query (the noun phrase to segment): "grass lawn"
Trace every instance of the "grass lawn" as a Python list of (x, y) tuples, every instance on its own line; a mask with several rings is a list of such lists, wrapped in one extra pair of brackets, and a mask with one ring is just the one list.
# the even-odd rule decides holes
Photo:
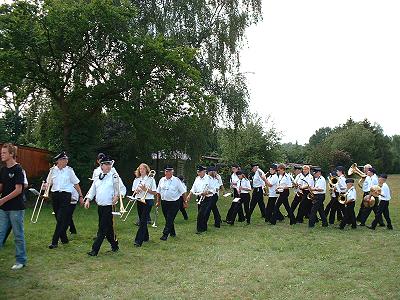
[[(151, 240), (140, 248), (132, 247), (137, 228), (134, 224), (136, 212), (132, 213), (127, 222), (117, 222), (117, 232), (120, 243), (120, 253), (106, 253), (110, 249), (108, 242), (104, 242), (98, 257), (88, 257), (86, 253), (91, 249), (92, 239), (97, 230), (97, 210), (94, 205), (88, 211), (81, 208), (76, 209), (74, 216), (78, 234), (70, 243), (53, 250), (47, 249), (55, 226), (55, 221), (49, 205), (43, 209), (37, 224), (29, 224), (31, 209), (26, 210), (25, 225), (28, 256), (28, 266), (19, 271), (9, 270), (14, 262), (15, 249), (12, 235), (0, 253), (0, 299), (102, 299), (106, 298), (125, 299), (143, 298), (158, 299), (254, 299), (400, 299), (399, 279), (400, 275), (400, 207), (399, 202), (400, 176), (392, 175), (388, 182), (392, 192), (390, 210), (394, 231), (378, 227), (375, 232), (361, 226), (354, 231), (347, 227), (344, 231), (337, 230), (337, 225), (322, 229), (319, 224), (311, 231), (306, 224), (289, 225), (287, 219), (274, 226), (266, 225), (257, 206), (251, 226), (238, 223), (233, 226), (224, 225), (219, 229), (210, 226), (207, 233), (199, 236), (195, 234), (196, 209), (193, 200), (189, 209), (189, 221), (185, 221), (179, 212), (175, 223), (177, 237), (164, 242), (159, 240), (164, 223), (163, 214), (159, 214), (159, 228), (149, 228)], [(219, 207), (224, 219), (231, 200), (220, 198)], [(356, 206), (358, 211), (360, 196)], [(372, 214), (367, 223), (372, 221)]]

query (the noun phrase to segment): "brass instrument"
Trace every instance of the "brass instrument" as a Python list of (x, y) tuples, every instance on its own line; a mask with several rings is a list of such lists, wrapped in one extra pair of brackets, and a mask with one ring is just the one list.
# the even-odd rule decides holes
[[(315, 198), (315, 194), (312, 193), (311, 188), (311, 187), (307, 181), (303, 179), (300, 179), (306, 183), (306, 185), (305, 189), (308, 189), (309, 191), (308, 196), (307, 194), (307, 199), (312, 201), (313, 203), (316, 199)], [(300, 193), (303, 194), (303, 192)]]
[[(202, 200), (203, 202), (206, 196), (205, 195), (201, 195), (197, 200), (196, 198), (196, 202), (199, 206), (202, 202)], [(204, 194), (208, 189), (208, 184), (206, 184), (203, 190), (202, 194)]]
[[(121, 193), (120, 177), (119, 176), (117, 173), (114, 173), (113, 175), (114, 183), (113, 181), (114, 186), (114, 190), (118, 196), (119, 198), (119, 212), (115, 211), (112, 213), (115, 215), (121, 215), (125, 213), (126, 213), (126, 209), (124, 207), (123, 201), (123, 197)], [(116, 184), (116, 189), (115, 187)], [(113, 206), (115, 206), (114, 204)]]
[(358, 184), (359, 187), (362, 188), (363, 183), (365, 180), (367, 176), (364, 172), (359, 169), (356, 163), (353, 163), (349, 169), (347, 173), (349, 176), (353, 174), (355, 174), (361, 177), (357, 184)]
[(328, 180), (329, 188), (330, 190), (334, 190), (335, 186), (338, 182), (339, 181), (337, 177), (335, 176), (329, 176)]
[[(139, 187), (135, 190), (132, 196), (130, 196), (126, 197), (130, 199), (130, 200), (126, 206), (125, 208), (125, 212), (121, 214), (122, 221), (126, 221), (130, 213), (133, 208), (136, 201), (143, 202), (141, 203), (146, 204), (146, 202), (145, 200), (149, 190), (151, 186), (151, 183), (149, 186), (148, 185), (144, 194), (141, 198), (135, 198), (136, 195), (142, 191), (139, 188)], [(154, 170), (151, 170), (148, 175), (148, 179), (150, 178), (154, 178), (154, 177), (156, 173)], [(126, 212), (126, 216), (125, 214)]]
[(341, 193), (339, 196), (338, 201), (340, 204), (345, 205), (346, 201), (347, 201), (347, 197), (346, 193)]
[(368, 208), (369, 207), (373, 207), (375, 205), (376, 201), (375, 197), (371, 195), (367, 195), (363, 198), (363, 202), (364, 206)]
[[(32, 214), (30, 221), (34, 224), (37, 223), (38, 219), (44, 200), (45, 199), (49, 199), (50, 190), (52, 183), (52, 174), (54, 169), (54, 165), (50, 170), (47, 179), (47, 184), (46, 186), (46, 181), (43, 181), (41, 185), (40, 189)], [(39, 201), (41, 199), (39, 207), (37, 208)], [(42, 190), (44, 190), (44, 194), (41, 194)], [(46, 188), (43, 187), (47, 186), (46, 187)]]
[(154, 221), (152, 225), (153, 228), (157, 228), (157, 223), (158, 211), (159, 207), (157, 205), (155, 208), (154, 217)]

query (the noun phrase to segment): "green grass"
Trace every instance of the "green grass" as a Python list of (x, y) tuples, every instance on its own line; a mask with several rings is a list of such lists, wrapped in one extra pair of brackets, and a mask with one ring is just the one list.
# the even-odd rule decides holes
[[(9, 270), (14, 261), (15, 247), (11, 236), (0, 254), (0, 299), (24, 298), (29, 299), (115, 299), (149, 298), (154, 299), (187, 299), (191, 298), (208, 299), (308, 299), (400, 299), (399, 281), (400, 275), (400, 227), (399, 208), (400, 176), (391, 176), (389, 180), (393, 198), (390, 207), (394, 231), (379, 227), (374, 231), (359, 227), (355, 230), (348, 229), (341, 231), (334, 226), (327, 228), (317, 227), (311, 230), (304, 224), (289, 226), (288, 219), (274, 227), (265, 224), (256, 207), (253, 224), (249, 226), (239, 223), (234, 226), (210, 227), (206, 234), (199, 236), (195, 234), (195, 219), (196, 209), (192, 202), (189, 210), (191, 219), (185, 222), (179, 212), (176, 222), (177, 237), (164, 242), (159, 240), (164, 222), (161, 214), (159, 218), (159, 228), (150, 228), (150, 241), (140, 248), (133, 247), (133, 238), (138, 228), (132, 224), (137, 219), (134, 212), (126, 223), (117, 222), (117, 230), (121, 249), (119, 253), (106, 253), (110, 246), (105, 240), (98, 257), (88, 257), (85, 253), (91, 249), (92, 239), (97, 230), (97, 210), (93, 205), (89, 211), (77, 207), (74, 217), (79, 234), (67, 245), (62, 245), (54, 250), (47, 249), (56, 222), (48, 205), (42, 212), (37, 224), (29, 224), (31, 209), (26, 210), (26, 236), (29, 261), (27, 267), (19, 271)], [(219, 204), (223, 219), (230, 204), (229, 200), (221, 198)], [(372, 214), (367, 223), (372, 221)]]

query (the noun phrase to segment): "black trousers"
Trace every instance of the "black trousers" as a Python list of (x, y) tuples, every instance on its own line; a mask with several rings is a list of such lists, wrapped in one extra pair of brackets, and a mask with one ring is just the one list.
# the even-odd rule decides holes
[(161, 206), (162, 210), (165, 220), (165, 226), (163, 230), (163, 235), (167, 235), (165, 236), (171, 235), (175, 236), (177, 234), (176, 233), (174, 225), (174, 221), (178, 211), (179, 211), (179, 202), (178, 200), (174, 201), (168, 201), (162, 200), (161, 202)]
[(371, 227), (375, 228), (379, 222), (379, 218), (382, 218), (382, 213), (385, 218), (387, 223), (387, 227), (390, 228), (392, 228), (391, 220), (389, 214), (389, 201), (386, 201), (380, 200), (378, 207), (377, 214), (376, 213), (375, 218), (373, 221)]
[(77, 204), (71, 204), (70, 202), (68, 212), (68, 218), (69, 230), (71, 234), (76, 234), (77, 232), (73, 219), (73, 214)]
[(108, 205), (106, 206), (98, 206), (98, 218), (99, 216), (98, 225), (98, 229), (97, 236), (92, 246), (92, 251), (98, 253), (103, 242), (104, 238), (106, 238), (110, 244), (112, 249), (118, 249), (118, 243), (116, 237), (114, 233), (113, 219), (112, 210), (112, 205)]
[(178, 201), (179, 201), (179, 209), (181, 212), (185, 220), (188, 220), (188, 215), (185, 208), (184, 207), (184, 203), (183, 196), (181, 196)]
[(299, 196), (298, 193), (296, 193), (293, 200), (291, 204), (291, 209), (293, 213), (294, 213), (296, 209), (300, 203), (302, 199), (301, 193)]
[(340, 224), (340, 228), (342, 228), (343, 229), (347, 224), (351, 224), (352, 228), (356, 228), (357, 226), (356, 221), (355, 210), (354, 212), (355, 205), (355, 201), (353, 201), (345, 206), (344, 212), (344, 216)]
[(295, 217), (290, 207), (288, 200), (289, 195), (289, 191), (290, 190), (286, 189), (284, 191), (280, 193), (278, 198), (275, 204), (271, 218), (270, 223), (275, 226), (280, 206), (283, 204), (287, 212), (290, 219), (290, 224), (295, 224), (296, 222)]
[(318, 212), (322, 221), (322, 225), (324, 226), (328, 226), (328, 224), (326, 216), (324, 211), (324, 207), (323, 203), (325, 199), (325, 194), (317, 194), (316, 193), (314, 202), (312, 205), (311, 211), (309, 219), (309, 227), (314, 227), (317, 219), (317, 212)]
[(328, 206), (325, 210), (325, 213), (329, 220), (329, 224), (334, 224), (336, 215), (338, 220), (343, 220), (344, 216), (344, 212), (345, 208), (343, 205), (338, 202), (338, 198), (339, 194), (337, 193), (336, 192), (335, 197), (331, 196), (331, 200)]
[(263, 189), (262, 187), (258, 187), (253, 189), (252, 197), (250, 202), (249, 215), (246, 215), (246, 218), (249, 223), (252, 214), (257, 204), (258, 204), (259, 208), (260, 209), (262, 218), (265, 218), (265, 205), (263, 195)]
[(139, 216), (139, 226), (135, 239), (135, 243), (142, 245), (143, 242), (149, 240), (148, 223), (148, 215), (150, 215), (151, 208), (152, 208), (151, 204), (154, 202), (150, 199), (146, 199), (146, 204), (143, 203), (139, 201), (135, 202), (137, 203), (137, 208)]
[[(243, 211), (243, 204), (242, 202), (238, 202), (239, 205), (237, 214), (238, 216), (238, 220), (239, 222), (243, 222), (246, 219)], [(240, 196), (236, 189), (233, 189), (233, 192), (234, 198), (240, 198)]]
[(55, 212), (56, 221), (56, 225), (52, 239), (52, 244), (54, 245), (58, 244), (59, 238), (63, 243), (67, 243), (68, 239), (66, 233), (67, 229), (69, 225), (69, 207), (71, 200), (71, 193), (65, 192), (52, 192), (53, 207), (53, 211)]
[(214, 218), (214, 222), (215, 226), (219, 227), (221, 223), (221, 216), (219, 210), (217, 206), (217, 201), (218, 203), (219, 198), (218, 194), (214, 194), (212, 198), (212, 201), (211, 210), (213, 214)]
[(227, 221), (228, 222), (233, 225), (235, 221), (236, 217), (236, 216), (239, 212), (241, 207), (242, 207), (242, 203), (244, 205), (245, 209), (247, 208), (246, 212), (246, 216), (249, 212), (250, 194), (248, 193), (242, 193), (239, 202), (232, 202), (230, 209), (228, 211), (226, 219)]
[(363, 212), (361, 219), (361, 223), (364, 224), (367, 220), (372, 210), (374, 212), (375, 216), (375, 218), (379, 224), (379, 225), (383, 226), (385, 225), (383, 221), (382, 215), (381, 213), (378, 217), (378, 206), (380, 201), (376, 201), (373, 207), (366, 207)]
[(213, 203), (213, 196), (209, 197), (205, 197), (203, 201), (198, 206), (197, 225), (197, 232), (202, 232), (207, 231), (207, 225)]
[(368, 192), (363, 192), (363, 198), (360, 205), (359, 211), (356, 218), (357, 221), (362, 222), (363, 216), (365, 214), (365, 210), (366, 208), (364, 204), (364, 201), (363, 200), (366, 195), (370, 195), (369, 194)]
[(269, 197), (267, 203), (265, 213), (265, 221), (267, 222), (271, 221), (272, 215), (274, 210), (275, 204), (277, 200), (277, 197)]

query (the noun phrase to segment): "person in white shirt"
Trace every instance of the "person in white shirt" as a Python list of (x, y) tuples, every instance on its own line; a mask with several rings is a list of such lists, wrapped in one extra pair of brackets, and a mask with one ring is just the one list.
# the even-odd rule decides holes
[(333, 225), (337, 216), (337, 221), (341, 221), (343, 219), (344, 211), (344, 206), (338, 202), (338, 201), (340, 194), (344, 194), (346, 191), (346, 179), (344, 175), (345, 169), (343, 166), (337, 166), (335, 171), (338, 182), (336, 184), (333, 191), (334, 195), (331, 196), (331, 200), (326, 209), (325, 212), (329, 222), (329, 224)]
[(278, 182), (277, 186), (276, 191), (279, 195), (274, 207), (270, 222), (271, 225), (276, 225), (277, 216), (281, 205), (283, 204), (287, 212), (290, 219), (290, 225), (296, 224), (296, 220), (294, 215), (290, 207), (288, 200), (289, 194), (289, 190), (292, 186), (292, 181), (290, 176), (286, 172), (286, 167), (284, 164), (280, 164), (277, 168), (279, 173)]
[(157, 191), (157, 208), (161, 204), (162, 209), (165, 220), (165, 226), (163, 230), (163, 234), (160, 239), (166, 241), (169, 235), (175, 238), (176, 234), (174, 225), (174, 221), (176, 216), (179, 209), (179, 199), (186, 191), (182, 183), (177, 177), (173, 176), (174, 168), (170, 165), (166, 165), (164, 168), (164, 174), (165, 176), (161, 178), (158, 184)]
[[(302, 199), (302, 192), (298, 186), (296, 189), (295, 187), (295, 194), (293, 200), (291, 204), (291, 209), (294, 214), (295, 212), (295, 211)], [(300, 166), (295, 165), (294, 168), (294, 175), (295, 177), (293, 181), (294, 185), (300, 186), (301, 185), (299, 181), (300, 179), (300, 175), (302, 171), (302, 167)]]
[(135, 238), (134, 247), (141, 247), (143, 242), (149, 241), (149, 234), (147, 226), (150, 213), (152, 207), (154, 203), (154, 197), (157, 193), (157, 188), (155, 180), (153, 176), (151, 178), (149, 175), (150, 171), (150, 167), (145, 163), (141, 163), (136, 170), (135, 173), (136, 178), (134, 180), (132, 186), (132, 191), (134, 194), (136, 199), (140, 199), (144, 198), (145, 203), (140, 201), (136, 201), (137, 205), (137, 209), (139, 217), (139, 227)]
[(211, 184), (215, 189), (215, 193), (212, 197), (211, 212), (213, 213), (214, 219), (214, 227), (219, 228), (220, 228), (221, 221), (221, 217), (217, 204), (219, 197), (219, 191), (223, 186), (221, 176), (217, 173), (217, 169), (215, 166), (211, 166), (207, 168), (207, 174), (210, 176)]
[(69, 242), (66, 232), (69, 225), (69, 208), (72, 197), (72, 193), (75, 188), (79, 196), (79, 202), (83, 205), (83, 199), (82, 192), (79, 185), (79, 180), (75, 174), (74, 170), (68, 166), (68, 155), (64, 152), (62, 152), (54, 158), (56, 160), (56, 164), (49, 172), (44, 188), (45, 190), (50, 183), (51, 187), (53, 208), (57, 221), (51, 244), (49, 245), (49, 249), (53, 249), (58, 247), (59, 238), (64, 245)]
[(305, 164), (302, 168), (302, 172), (299, 176), (299, 187), (301, 191), (302, 195), (302, 198), (299, 205), (298, 212), (296, 218), (296, 222), (299, 223), (303, 223), (304, 221), (304, 217), (309, 218), (310, 210), (311, 212), (312, 203), (307, 199), (309, 191), (309, 187), (313, 187), (314, 183), (314, 179), (312, 175), (310, 173), (310, 166)]
[[(360, 226), (361, 226), (365, 225), (366, 221), (368, 218), (372, 210), (374, 213), (376, 218), (378, 211), (378, 205), (379, 201), (375, 201), (375, 204), (371, 207), (367, 207), (363, 210), (363, 214), (362, 214)], [(373, 168), (369, 168), (367, 174), (368, 177), (369, 175), (371, 179), (371, 183), (370, 188), (373, 186), (379, 185), (378, 177), (376, 174), (376, 170)], [(383, 221), (382, 214), (378, 217), (377, 221), (380, 227), (384, 227), (385, 225)]]
[(386, 174), (381, 174), (379, 177), (379, 185), (381, 188), (381, 193), (379, 196), (379, 201), (377, 213), (375, 216), (375, 218), (372, 223), (368, 228), (371, 229), (375, 230), (376, 227), (379, 222), (379, 218), (382, 218), (382, 213), (386, 220), (387, 224), (387, 229), (392, 230), (393, 230), (393, 228), (389, 214), (389, 203), (391, 199), (391, 195), (389, 186), (386, 182), (388, 177)]
[(323, 203), (325, 199), (326, 187), (326, 182), (325, 178), (321, 174), (321, 168), (315, 166), (314, 171), (314, 178), (315, 180), (314, 187), (310, 188), (312, 193), (314, 194), (314, 199), (312, 202), (312, 206), (310, 215), (309, 220), (309, 226), (310, 228), (314, 227), (317, 217), (317, 212), (318, 212), (322, 221), (322, 226), (327, 228), (328, 224), (327, 219), (324, 211), (324, 207)]
[(265, 205), (263, 195), (263, 189), (265, 185), (265, 174), (263, 170), (259, 167), (259, 164), (255, 163), (251, 165), (252, 171), (254, 174), (252, 183), (253, 189), (253, 191), (250, 203), (249, 214), (248, 216), (246, 215), (247, 222), (249, 223), (252, 214), (256, 205), (258, 204), (261, 214), (262, 218), (266, 219), (265, 218)]
[[(371, 176), (368, 175), (368, 172), (370, 168), (372, 168), (373, 167), (369, 164), (365, 164), (363, 168), (364, 172), (367, 176), (363, 178), (362, 178), (361, 182), (362, 182), (361, 186), (360, 186), (363, 192), (363, 198), (368, 195), (369, 195), (370, 189), (372, 185), (371, 184)], [(362, 222), (358, 225), (360, 226), (364, 226), (366, 225), (362, 223), (363, 215), (365, 214), (365, 210), (366, 208), (364, 204), (364, 201), (361, 201), (360, 207), (356, 219), (358, 222)]]
[[(236, 174), (237, 171), (240, 171), (240, 167), (236, 164), (233, 164), (231, 167), (232, 174), (231, 175), (230, 182), (230, 186), (233, 190), (233, 198), (238, 198), (240, 197), (237, 189), (237, 184), (239, 180), (238, 176)], [(238, 212), (238, 221), (240, 222), (244, 222), (245, 220), (244, 212), (243, 211), (243, 207), (241, 203), (240, 204)]]
[(197, 167), (197, 176), (190, 191), (189, 195), (196, 195), (198, 203), (197, 228), (197, 235), (207, 231), (207, 224), (213, 203), (212, 199), (214, 194), (216, 193), (216, 189), (218, 185), (218, 182), (215, 183), (210, 176), (206, 174), (206, 168), (201, 165)]
[(345, 209), (344, 212), (344, 216), (339, 226), (339, 227), (342, 231), (347, 224), (351, 224), (352, 229), (356, 229), (357, 228), (355, 212), (354, 210), (356, 198), (356, 190), (354, 186), (354, 179), (348, 177), (345, 181), (347, 189), (345, 193), (345, 197), (346, 199), (344, 205)]
[[(229, 209), (227, 214), (226, 221), (225, 221), (227, 224), (234, 225), (234, 223), (240, 207), (241, 207), (241, 203), (244, 204), (245, 209), (248, 208), (249, 207), (250, 197), (251, 185), (245, 173), (241, 171), (237, 171), (237, 175), (239, 179), (238, 184), (238, 193), (239, 197), (235, 198), (232, 202), (230, 209)], [(247, 220), (247, 224), (251, 223), (250, 222), (248, 218)], [(248, 209), (247, 209), (246, 214), (248, 214)]]
[(120, 177), (111, 171), (113, 162), (110, 157), (104, 156), (100, 161), (100, 165), (102, 172), (99, 176), (99, 180), (93, 181), (90, 191), (86, 197), (85, 208), (89, 209), (91, 200), (95, 198), (98, 206), (99, 228), (98, 226), (97, 237), (92, 246), (92, 250), (86, 254), (90, 256), (97, 256), (105, 237), (110, 244), (112, 252), (117, 252), (119, 249), (118, 241), (115, 234), (115, 229), (113, 223), (113, 205), (117, 204), (120, 196), (124, 197), (126, 193), (126, 189)]
[[(278, 175), (276, 174), (277, 170), (277, 166), (276, 164), (272, 164), (269, 170), (269, 174), (267, 174), (265, 183), (268, 188), (268, 201), (266, 206), (265, 215), (265, 222), (270, 222), (271, 218), (278, 195), (276, 192), (278, 181)], [(283, 214), (281, 218), (283, 219)]]

